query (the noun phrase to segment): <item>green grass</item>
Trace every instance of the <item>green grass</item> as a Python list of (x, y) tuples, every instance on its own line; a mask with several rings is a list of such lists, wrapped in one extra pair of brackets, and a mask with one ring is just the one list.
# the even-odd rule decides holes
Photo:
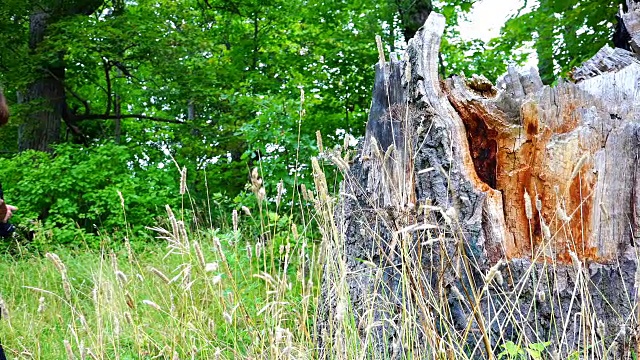
[(157, 232), (162, 237), (157, 244), (136, 245), (137, 251), (131, 250), (131, 246), (119, 246), (122, 250), (113, 253), (107, 246), (101, 251), (90, 250), (76, 251), (61, 249), (54, 255), (31, 254), (24, 251), (18, 256), (3, 255), (0, 265), (0, 293), (4, 303), (5, 315), (0, 325), (3, 343), (10, 358), (41, 359), (93, 358), (98, 359), (282, 358), (283, 354), (297, 358), (313, 358), (311, 331), (316, 293), (314, 275), (313, 244), (304, 237), (291, 234), (277, 234), (282, 245), (269, 236), (258, 257), (254, 240), (240, 232), (196, 231), (187, 235), (179, 227)]

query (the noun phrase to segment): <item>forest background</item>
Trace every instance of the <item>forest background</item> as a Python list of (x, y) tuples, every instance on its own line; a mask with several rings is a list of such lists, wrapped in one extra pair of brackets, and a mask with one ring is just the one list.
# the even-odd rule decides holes
[[(432, 8), (446, 16), (449, 23), (442, 48), (441, 76), (482, 74), (494, 82), (509, 64), (524, 64), (532, 50), (537, 56), (542, 79), (549, 84), (610, 42), (620, 1), (542, 1), (522, 8), (504, 26), (499, 37), (489, 41), (460, 39), (458, 28), (475, 1), (464, 0), (432, 3), (428, 1), (83, 1), (5, 1), (0, 7), (0, 79), (12, 113), (10, 125), (0, 130), (0, 175), (8, 201), (21, 208), (13, 219), (24, 232), (32, 232), (36, 223), (49, 233), (53, 244), (74, 244), (80, 238), (96, 244), (98, 230), (109, 234), (125, 229), (119, 192), (136, 236), (145, 236), (144, 226), (151, 226), (166, 204), (179, 205), (179, 173), (184, 166), (192, 203), (190, 218), (217, 222), (229, 220), (231, 210), (253, 205), (245, 186), (250, 169), (258, 165), (270, 191), (281, 181), (291, 197), (294, 185), (311, 185), (309, 159), (318, 153), (316, 130), (323, 135), (325, 149), (344, 144), (344, 137), (354, 137), (347, 142), (351, 147), (364, 132), (377, 54), (374, 37), (380, 35), (387, 52), (400, 52)], [(212, 202), (217, 205), (211, 214), (206, 210)], [(299, 201), (290, 197), (286, 205)]]

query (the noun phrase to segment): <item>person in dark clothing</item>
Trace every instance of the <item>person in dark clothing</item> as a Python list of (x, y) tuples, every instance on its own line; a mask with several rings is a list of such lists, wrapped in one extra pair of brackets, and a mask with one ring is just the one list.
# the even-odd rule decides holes
[[(4, 196), (1, 183), (0, 186), (0, 223), (6, 224), (11, 217), (13, 213), (17, 208), (11, 205), (7, 205), (4, 201)], [(3, 93), (0, 88), (0, 127), (8, 123), (10, 113)], [(0, 226), (0, 236), (5, 237), (2, 233), (2, 226)]]
[(9, 112), (8, 107), (6, 103), (6, 100), (1, 89), (0, 90), (0, 126), (5, 125), (8, 121), (10, 113)]
[[(1, 184), (0, 186), (0, 236), (5, 237), (10, 236), (14, 231), (13, 225), (9, 224), (8, 221), (11, 217), (13, 213), (17, 208), (11, 205), (7, 205), (4, 200), (4, 196)], [(2, 90), (0, 90), (0, 126), (4, 125), (8, 122), (9, 118), (9, 111)], [(7, 360), (4, 350), (0, 341), (0, 360)], [(2, 312), (0, 309), (0, 321)]]

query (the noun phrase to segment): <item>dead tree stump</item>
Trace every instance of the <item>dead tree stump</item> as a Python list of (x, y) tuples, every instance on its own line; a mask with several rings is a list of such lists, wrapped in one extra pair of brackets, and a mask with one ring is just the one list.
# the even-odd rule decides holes
[[(438, 52), (445, 19), (434, 12), (410, 42), (405, 58), (377, 64), (372, 106), (363, 143), (343, 182), (340, 198), (335, 207), (335, 229), (325, 232), (327, 264), (324, 271), (318, 317), (318, 338), (321, 358), (495, 358), (509, 341), (524, 351), (539, 349), (563, 359), (574, 354), (580, 358), (628, 358), (636, 347), (637, 305), (636, 273), (640, 233), (640, 64), (636, 54), (620, 49), (603, 48), (595, 57), (573, 72), (573, 82), (562, 81), (553, 87), (543, 85), (535, 69), (522, 73), (511, 67), (495, 86), (482, 77), (439, 79), (438, 74)], [(640, 14), (633, 6), (623, 17), (633, 42), (640, 30), (634, 25)]]

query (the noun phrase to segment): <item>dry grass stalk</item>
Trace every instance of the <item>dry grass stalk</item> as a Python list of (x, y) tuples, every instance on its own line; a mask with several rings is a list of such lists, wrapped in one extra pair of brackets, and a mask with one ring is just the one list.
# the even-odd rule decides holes
[(277, 185), (276, 205), (278, 207), (280, 206), (283, 194), (284, 194), (284, 185), (283, 180), (280, 180)]
[(75, 356), (73, 350), (69, 341), (65, 339), (64, 341), (63, 339), (63, 343), (67, 356), (67, 358), (70, 360), (75, 360)]
[(532, 220), (533, 218), (533, 210), (531, 198), (528, 192), (525, 187), (524, 194), (524, 195), (525, 214), (528, 220)]
[(324, 151), (322, 140), (322, 136), (320, 130), (316, 131), (316, 140), (319, 153), (323, 153)]

